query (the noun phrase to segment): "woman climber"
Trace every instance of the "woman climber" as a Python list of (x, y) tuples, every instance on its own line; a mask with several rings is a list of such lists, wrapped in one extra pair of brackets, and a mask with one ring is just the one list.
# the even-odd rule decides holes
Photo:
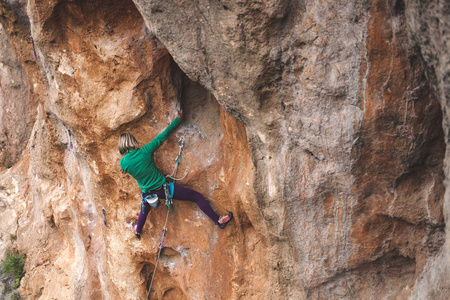
[[(124, 133), (120, 135), (118, 145), (120, 154), (125, 156), (120, 161), (121, 172), (130, 174), (138, 183), (141, 190), (142, 200), (142, 204), (137, 223), (133, 228), (135, 236), (139, 239), (144, 225), (151, 207), (155, 207), (159, 206), (159, 200), (155, 206), (153, 201), (148, 202), (155, 194), (159, 198), (165, 198), (165, 189), (163, 186), (166, 181), (164, 176), (157, 168), (154, 161), (154, 153), (181, 122), (182, 113), (177, 110), (177, 117), (162, 133), (155, 137), (152, 141), (141, 148), (135, 138), (130, 133)], [(173, 199), (185, 201), (191, 201), (196, 202), (200, 209), (216, 224), (223, 229), (234, 216), (231, 212), (224, 216), (219, 217), (200, 193), (178, 184), (174, 184), (173, 193)]]

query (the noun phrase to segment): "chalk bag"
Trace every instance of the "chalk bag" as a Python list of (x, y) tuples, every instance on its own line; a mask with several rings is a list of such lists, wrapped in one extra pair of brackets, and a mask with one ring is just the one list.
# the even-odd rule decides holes
[(161, 203), (157, 195), (155, 194), (149, 194), (145, 196), (145, 201), (153, 208), (159, 207)]

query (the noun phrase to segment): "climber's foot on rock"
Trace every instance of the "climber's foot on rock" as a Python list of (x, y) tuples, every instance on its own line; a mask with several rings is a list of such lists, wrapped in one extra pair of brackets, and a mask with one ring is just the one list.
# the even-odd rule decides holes
[(233, 216), (233, 213), (231, 212), (230, 211), (227, 215), (220, 217), (218, 222), (216, 224), (222, 229), (224, 229), (228, 223), (232, 220)]
[(141, 238), (140, 233), (139, 234), (136, 230), (137, 228), (137, 224), (134, 224), (132, 227), (133, 232), (136, 238), (139, 239)]

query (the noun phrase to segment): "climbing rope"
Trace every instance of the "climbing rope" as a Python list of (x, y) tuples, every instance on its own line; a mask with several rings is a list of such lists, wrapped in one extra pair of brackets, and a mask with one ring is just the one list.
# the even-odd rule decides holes
[(165, 225), (164, 225), (162, 237), (161, 242), (158, 248), (159, 248), (159, 250), (156, 263), (155, 262), (155, 266), (152, 277), (148, 292), (147, 296), (147, 300), (149, 299), (149, 297), (152, 286), (156, 272), (157, 267), (160, 257), (161, 252), (163, 248), (164, 239), (166, 235), (167, 229), (166, 227), (170, 210), (168, 206), (168, 212), (167, 210)]
[[(167, 232), (167, 227), (168, 217), (170, 212), (170, 208), (173, 204), (172, 198), (173, 196), (173, 192), (174, 188), (173, 183), (167, 183), (166, 181), (163, 185), (165, 191), (167, 211), (166, 218), (164, 226), (160, 245), (158, 246), (159, 250), (154, 270), (152, 276), (151, 282), (148, 290), (147, 299), (148, 300), (154, 279), (156, 273), (157, 267), (164, 244), (164, 240)], [(179, 148), (179, 152), (175, 160), (176, 164), (173, 173), (169, 176), (170, 175), (165, 176), (175, 181), (184, 179), (188, 173), (181, 178), (176, 178), (177, 173), (179, 164), (181, 160), (181, 155), (182, 149), (184, 145), (184, 136), (182, 136), (178, 142)]]

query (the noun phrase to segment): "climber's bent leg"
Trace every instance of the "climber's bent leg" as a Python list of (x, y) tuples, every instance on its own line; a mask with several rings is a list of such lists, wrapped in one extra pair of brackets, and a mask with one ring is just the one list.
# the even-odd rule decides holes
[(174, 190), (173, 199), (178, 200), (187, 201), (191, 201), (196, 202), (198, 206), (213, 222), (218, 223), (219, 217), (214, 211), (209, 204), (199, 192), (190, 189), (181, 185), (174, 184)]
[(145, 203), (145, 213), (142, 212), (142, 210), (140, 211), (138, 219), (136, 229), (136, 231), (139, 235), (142, 231), (142, 229), (145, 223), (149, 212), (150, 212), (151, 207), (146, 201)]

